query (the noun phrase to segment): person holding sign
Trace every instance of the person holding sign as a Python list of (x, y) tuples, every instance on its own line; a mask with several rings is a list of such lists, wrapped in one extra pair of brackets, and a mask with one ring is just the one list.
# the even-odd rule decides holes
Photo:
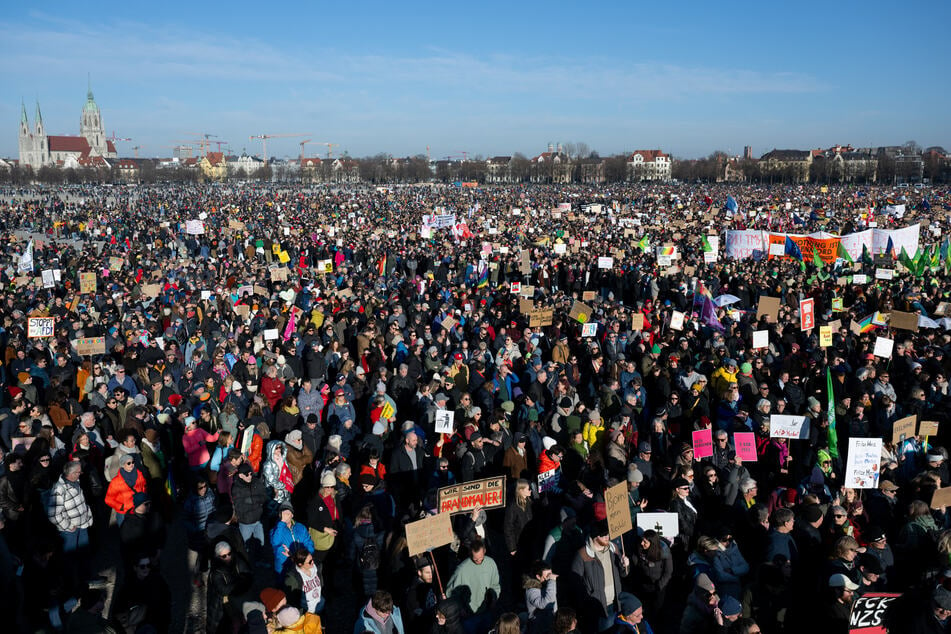
[(572, 572), (580, 582), (578, 590), (583, 598), (579, 603), (582, 614), (582, 621), (587, 623), (586, 631), (604, 631), (611, 627), (618, 612), (618, 596), (622, 590), (621, 577), (627, 577), (630, 569), (630, 561), (626, 555), (621, 554), (609, 537), (609, 528), (606, 520), (598, 520), (593, 526), (584, 547), (578, 551), (572, 564)]

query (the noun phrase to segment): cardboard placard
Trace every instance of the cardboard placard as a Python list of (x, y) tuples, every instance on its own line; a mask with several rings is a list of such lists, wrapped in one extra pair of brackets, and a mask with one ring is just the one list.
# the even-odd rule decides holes
[(831, 330), (833, 334), (840, 330), (842, 326), (841, 325), (841, 320), (837, 320), (829, 321), (828, 326)]
[(595, 300), (596, 296), (596, 291), (584, 291), (582, 295), (582, 300), (586, 302)]
[(737, 457), (746, 462), (755, 462), (758, 458), (756, 450), (755, 437), (755, 432), (736, 432), (734, 435), (734, 446)]
[(148, 298), (153, 298), (158, 297), (159, 293), (161, 292), (162, 286), (161, 284), (145, 284), (140, 287), (141, 295)]
[(247, 321), (250, 313), (250, 307), (245, 304), (238, 304), (233, 307), (233, 309), (236, 315), (243, 321)]
[(623, 535), (633, 529), (628, 498), (628, 487), (627, 482), (622, 482), (605, 490), (604, 497), (610, 538), (614, 539)]
[(891, 311), (889, 321), (889, 326), (894, 329), (908, 330), (914, 332), (918, 332), (918, 315), (914, 313), (898, 311)]
[(930, 507), (933, 509), (940, 509), (946, 507), (951, 506), (951, 487), (944, 487), (934, 491)]
[(769, 330), (759, 330), (753, 332), (752, 345), (753, 349), (759, 349), (768, 348), (769, 342)]
[(763, 315), (767, 316), (767, 321), (771, 323), (776, 323), (778, 319), (778, 315), (780, 307), (780, 298), (761, 296), (758, 301), (756, 317), (758, 322)]
[(97, 277), (95, 272), (79, 272), (80, 294), (95, 294), (97, 291)]
[(636, 515), (637, 527), (642, 530), (652, 530), (657, 531), (658, 535), (666, 539), (670, 542), (679, 534), (679, 523), (677, 513), (664, 512), (650, 513), (645, 513), (641, 512)]
[(916, 425), (916, 416), (912, 415), (895, 421), (893, 425), (893, 434), (892, 441), (896, 446), (905, 440), (911, 438), (915, 435)]
[(28, 338), (48, 338), (54, 336), (55, 320), (53, 317), (29, 317), (27, 333)]
[(105, 337), (95, 337), (93, 338), (81, 338), (72, 340), (72, 344), (77, 354), (81, 356), (96, 355), (106, 354)]
[(938, 434), (939, 426), (939, 421), (921, 421), (919, 425), (918, 432), (918, 436), (935, 436)]
[(769, 416), (770, 426), (770, 437), (779, 438), (786, 438), (791, 440), (800, 439), (809, 439), (810, 429), (809, 420), (806, 416), (774, 415)]
[(446, 331), (450, 331), (456, 327), (459, 322), (455, 319), (450, 316), (444, 319), (441, 323), (441, 327)]
[(440, 513), (460, 513), (469, 512), (477, 506), (486, 509), (505, 507), (505, 476), (496, 477), (473, 481), (438, 489), (438, 507)]
[(631, 328), (635, 331), (639, 331), (643, 330), (644, 326), (644, 315), (641, 313), (636, 313), (632, 315), (632, 323)]
[(692, 432), (692, 442), (694, 450), (694, 459), (700, 459), (713, 456), (713, 446), (712, 429), (697, 430)]
[(439, 513), (435, 515), (431, 515), (419, 520), (405, 524), (407, 547), (410, 556), (416, 556), (452, 542), (453, 534), (450, 514)]
[(270, 294), (266, 287), (256, 284), (252, 286), (253, 294), (263, 297), (269, 297)]
[(520, 290), (518, 294), (522, 297), (527, 298), (533, 298), (535, 294), (535, 287), (531, 285), (522, 284)]
[(832, 344), (832, 331), (831, 327), (827, 326), (819, 326), (819, 344), (820, 348), (830, 347)]
[(269, 269), (270, 280), (275, 282), (284, 281), (288, 280), (288, 269), (284, 267), (278, 267)]
[(109, 270), (114, 271), (120, 271), (124, 264), (124, 259), (119, 257), (109, 257)]
[(451, 435), (454, 431), (454, 410), (436, 410), (434, 421), (436, 433), (447, 434)]
[(551, 307), (546, 309), (533, 309), (528, 313), (529, 317), (529, 324), (531, 328), (548, 326), (552, 325), (553, 321), (554, 310)]
[(583, 324), (590, 320), (593, 311), (591, 307), (579, 301), (575, 301), (569, 313), (569, 318)]
[(934, 310), (934, 314), (938, 316), (946, 316), (949, 307), (951, 307), (951, 303), (941, 301), (938, 305)]

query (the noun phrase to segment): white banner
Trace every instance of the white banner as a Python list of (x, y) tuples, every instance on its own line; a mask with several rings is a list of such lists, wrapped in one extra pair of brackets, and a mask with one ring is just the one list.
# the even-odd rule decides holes
[(194, 219), (192, 220), (187, 220), (185, 230), (186, 234), (195, 235), (201, 235), (205, 233), (203, 222), (200, 220)]
[(809, 439), (810, 431), (809, 419), (804, 416), (776, 415), (769, 416), (770, 432), (770, 437), (793, 439)]
[(887, 250), (889, 238), (891, 238), (893, 244), (894, 254), (900, 254), (902, 246), (911, 257), (917, 252), (919, 245), (920, 224), (916, 224), (900, 229), (895, 230), (873, 229), (873, 246), (872, 251), (873, 255), (883, 253)]
[(767, 236), (766, 232), (758, 230), (740, 230), (738, 231), (726, 231), (726, 237), (725, 252), (728, 257), (736, 259), (743, 259), (752, 257), (754, 251), (765, 251)]

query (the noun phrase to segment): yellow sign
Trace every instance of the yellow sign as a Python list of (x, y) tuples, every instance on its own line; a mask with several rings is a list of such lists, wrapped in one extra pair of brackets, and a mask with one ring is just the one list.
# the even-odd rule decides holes
[(393, 417), (395, 413), (394, 407), (388, 402), (386, 402), (383, 407), (381, 411), (380, 418), (382, 420), (387, 420)]
[(832, 330), (830, 326), (819, 326), (819, 346), (823, 348), (832, 346)]

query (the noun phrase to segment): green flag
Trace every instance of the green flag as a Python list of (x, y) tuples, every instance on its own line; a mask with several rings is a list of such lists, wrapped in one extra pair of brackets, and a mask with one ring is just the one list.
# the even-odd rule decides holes
[(713, 250), (712, 246), (705, 235), (701, 235), (702, 245), (702, 251), (705, 253), (712, 252)]
[(850, 264), (854, 262), (852, 258), (849, 254), (847, 250), (844, 246), (840, 240), (838, 245), (837, 256)]
[(823, 260), (819, 256), (817, 251), (814, 247), (813, 252), (813, 263), (819, 270), (823, 268), (824, 264)]
[(837, 447), (836, 416), (835, 411), (835, 403), (832, 379), (831, 374), (831, 369), (827, 366), (827, 397), (828, 419), (829, 423), (828, 430), (828, 442), (830, 455), (834, 458), (839, 458), (839, 453)]
[(912, 272), (916, 271), (916, 266), (905, 250), (904, 246), (902, 246), (899, 255), (898, 259), (901, 264), (907, 269)]
[(647, 252), (650, 248), (648, 240), (648, 236), (646, 233), (640, 240), (637, 245), (643, 252)]

